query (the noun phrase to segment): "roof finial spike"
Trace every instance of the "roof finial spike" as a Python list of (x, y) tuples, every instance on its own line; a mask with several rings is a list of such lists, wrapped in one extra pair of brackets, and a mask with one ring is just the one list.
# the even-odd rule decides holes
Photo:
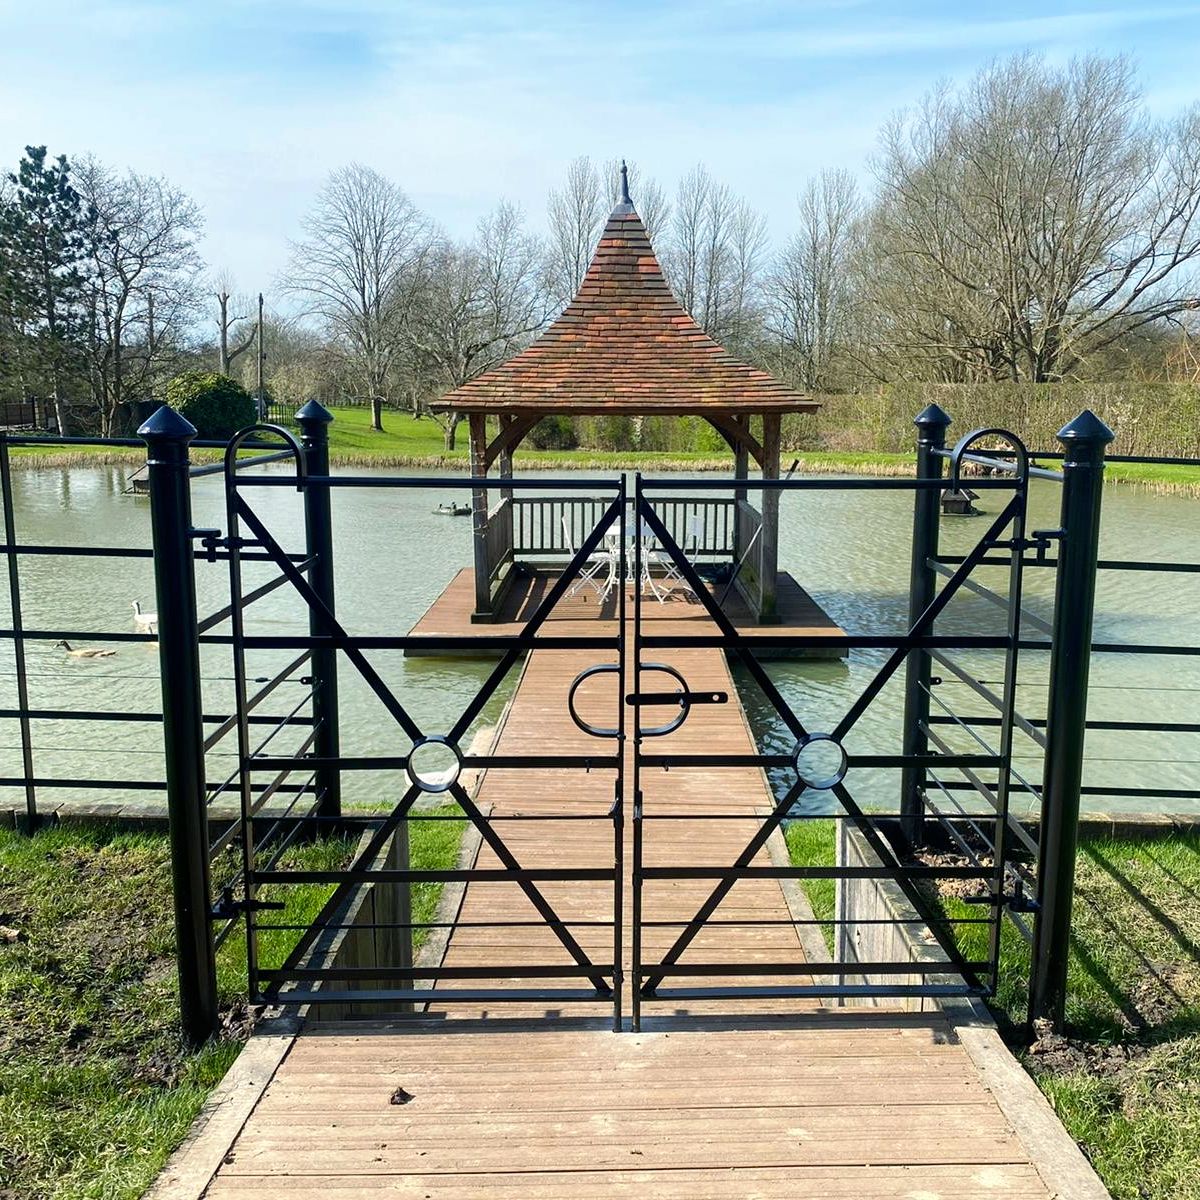
[(622, 158), (620, 170), (621, 190), (621, 203), (626, 204), (632, 204), (628, 183), (628, 173), (626, 163)]

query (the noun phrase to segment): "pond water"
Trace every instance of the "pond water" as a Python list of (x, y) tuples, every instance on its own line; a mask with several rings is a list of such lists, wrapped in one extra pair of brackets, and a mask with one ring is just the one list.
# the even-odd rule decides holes
[[(334, 492), (339, 617), (355, 634), (404, 634), (470, 557), (470, 522), (432, 512), (451, 492), (341, 489)], [(851, 633), (901, 633), (906, 621), (912, 493), (848, 491), (832, 488), (783, 495), (779, 562)], [(21, 543), (149, 546), (148, 501), (124, 494), (128, 467), (75, 467), (15, 472), (15, 514)], [(148, 560), (70, 559), (29, 555), (20, 559), (26, 628), (131, 631), (131, 600), (154, 607), (153, 567)], [(46, 641), (27, 645), (31, 705), (37, 707), (155, 712), (160, 708), (156, 650), (144, 644), (116, 644), (113, 657), (79, 660)], [(1099, 583), (1095, 637), (1101, 641), (1200, 645), (1200, 576), (1103, 571)], [(1200, 721), (1200, 658), (1103, 654), (1093, 658), (1090, 716), (1097, 719)], [(39, 720), (33, 724), (37, 776), (161, 779), (162, 759), (158, 727), (148, 724)], [(1105, 493), (1102, 556), (1200, 563), (1200, 502), (1110, 485)], [(1102, 787), (1200, 788), (1200, 734), (1091, 733), (1086, 784)], [(399, 652), (372, 652), (367, 656), (424, 728), (433, 733), (450, 727), (491, 668), (485, 661), (402, 657)], [(875, 673), (887, 653), (855, 650), (847, 660), (772, 662), (768, 671), (808, 728), (831, 729)], [(408, 742), (351, 667), (342, 663), (343, 753), (403, 754)], [(851, 754), (898, 752), (900, 674), (876, 699), (846, 741)], [(275, 487), (256, 491), (254, 503), (287, 549), (302, 548), (301, 507), (295, 492)], [(299, 597), (285, 587), (252, 607), (251, 633), (306, 632), (307, 618)], [(939, 632), (1001, 633), (1003, 614), (985, 600), (963, 593), (946, 609)], [(206, 711), (225, 715), (231, 708), (230, 648), (206, 645), (202, 655)], [(744, 701), (763, 749), (789, 748), (791, 741), (755, 687), (739, 672)], [(1027, 651), (1021, 659), (1019, 709), (1036, 718), (1045, 712), (1046, 655)], [(219, 476), (194, 480), (195, 524), (225, 528), (224, 495)], [(846, 781), (864, 804), (895, 806), (896, 773), (857, 771)], [(1084, 808), (1128, 812), (1200, 811), (1196, 801), (1087, 797)], [(349, 800), (387, 803), (402, 785), (396, 773), (361, 774), (346, 780)], [(201, 614), (220, 608), (228, 597), (226, 564), (198, 565)], [(968, 551), (987, 525), (985, 518), (942, 518), (942, 546), (948, 552)], [(1055, 528), (1060, 489), (1048, 481), (1035, 484), (1029, 528)], [(1045, 619), (1051, 615), (1053, 577), (1047, 570), (1026, 571), (1026, 607)], [(18, 723), (0, 720), (0, 775), (21, 775)], [(958, 713), (983, 714), (987, 709), (960, 684), (946, 682), (938, 691)], [(0, 643), (0, 705), (16, 706), (11, 643)], [(1000, 680), (1001, 655), (958, 652), (956, 658), (985, 679)], [(252, 677), (266, 679), (293, 655), (259, 650), (248, 659)], [(232, 738), (209, 754), (210, 784), (233, 771)], [(1039, 779), (1040, 750), (1022, 735), (1016, 743), (1021, 771)], [(304, 688), (296, 682), (282, 685), (269, 711), (283, 714), (299, 702)], [(511, 679), (495, 696), (476, 724), (494, 723), (511, 688)], [(46, 789), (44, 798), (113, 799), (97, 791)], [(267, 564), (247, 564), (245, 590), (275, 574)], [(984, 567), (977, 580), (1003, 593), (1006, 571)], [(1008, 493), (983, 492), (979, 507), (995, 513)]]

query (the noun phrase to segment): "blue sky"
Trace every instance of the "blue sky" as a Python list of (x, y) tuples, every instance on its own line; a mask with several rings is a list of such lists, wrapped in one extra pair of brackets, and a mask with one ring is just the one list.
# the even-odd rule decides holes
[(1167, 116), (1199, 98), (1200, 5), (1105, 0), (1000, 4), (865, 0), (572, 2), (384, 0), (194, 0), (189, 3), (0, 1), (0, 162), (13, 165), (26, 143), (46, 143), (54, 154), (91, 152), (107, 162), (165, 176), (194, 195), (206, 212), (205, 256), (247, 290), (269, 289), (287, 254), (287, 244), (327, 171), (351, 161), (363, 161), (395, 178), (421, 207), (454, 234), (465, 234), (501, 196), (522, 203), (535, 227), (543, 224), (546, 195), (574, 156), (627, 157), (667, 185), (700, 160), (767, 216), (774, 239), (786, 238), (798, 191), (808, 176), (829, 165), (862, 172), (881, 123), (897, 108), (914, 102), (940, 78), (963, 79), (992, 57), (1030, 48), (1057, 62), (1090, 51), (1133, 55), (1151, 111)]

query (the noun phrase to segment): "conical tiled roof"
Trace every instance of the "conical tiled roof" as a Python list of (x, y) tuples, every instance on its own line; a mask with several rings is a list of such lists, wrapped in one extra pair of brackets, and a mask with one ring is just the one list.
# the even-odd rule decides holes
[(742, 413), (816, 410), (818, 403), (792, 390), (767, 373), (739, 361), (701, 329), (670, 292), (642, 221), (626, 197), (613, 211), (576, 298), (538, 340), (512, 358), (441, 398), (433, 407), (441, 411), (601, 413), (605, 412)]

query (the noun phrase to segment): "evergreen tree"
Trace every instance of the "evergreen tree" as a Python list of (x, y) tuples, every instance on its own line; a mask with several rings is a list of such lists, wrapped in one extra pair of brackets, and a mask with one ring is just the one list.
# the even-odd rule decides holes
[(71, 182), (69, 165), (64, 155), (47, 163), (46, 147), (28, 147), (16, 173), (7, 176), (12, 192), (0, 211), (0, 306), (6, 310), (2, 318), (18, 337), (26, 390), (38, 382), (50, 394), (60, 432), (66, 432), (66, 385), (72, 371), (81, 369), (85, 316), (82, 298), (87, 213)]

